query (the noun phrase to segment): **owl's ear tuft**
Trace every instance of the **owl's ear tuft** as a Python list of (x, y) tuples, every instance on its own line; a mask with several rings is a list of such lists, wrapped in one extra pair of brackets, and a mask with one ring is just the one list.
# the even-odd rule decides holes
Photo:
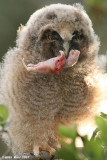
[(53, 19), (57, 18), (57, 15), (53, 12), (49, 12), (46, 14), (46, 18), (49, 19)]
[(30, 40), (31, 35), (30, 37), (29, 32), (27, 26), (25, 26), (21, 25), (18, 30), (17, 32), (17, 36), (16, 45), (18, 48), (28, 49), (30, 45), (31, 39)]
[(23, 30), (24, 26), (25, 25), (20, 24), (20, 25), (17, 31), (17, 35)]
[(72, 5), (74, 6), (74, 7), (80, 10), (84, 10), (84, 8), (80, 3), (76, 3)]

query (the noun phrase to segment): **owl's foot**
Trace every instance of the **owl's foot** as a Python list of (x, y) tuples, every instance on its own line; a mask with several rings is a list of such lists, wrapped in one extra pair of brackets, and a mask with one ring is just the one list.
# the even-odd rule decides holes
[(44, 148), (37, 146), (35, 146), (33, 151), (35, 156), (42, 159), (50, 159), (50, 156), (51, 158), (54, 154), (55, 156), (55, 151), (57, 151), (53, 148), (49, 147), (49, 146)]

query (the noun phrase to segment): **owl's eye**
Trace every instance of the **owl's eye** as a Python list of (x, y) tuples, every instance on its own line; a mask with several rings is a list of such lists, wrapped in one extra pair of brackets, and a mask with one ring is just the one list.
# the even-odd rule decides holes
[(61, 38), (59, 34), (55, 31), (51, 30), (47, 30), (43, 33), (42, 38), (43, 41), (45, 39), (50, 41), (51, 42), (59, 40), (61, 40)]
[(79, 40), (83, 39), (83, 35), (77, 31), (74, 31), (73, 36), (74, 34), (73, 39), (75, 40)]
[(52, 40), (50, 41), (55, 40), (56, 40), (56, 37), (54, 35), (50, 35), (49, 33), (48, 38), (48, 40)]
[(77, 40), (80, 40), (80, 35), (76, 35), (74, 38)]
[(51, 35), (48, 35), (48, 39), (51, 40), (53, 39)]
[(57, 34), (58, 33), (54, 31), (48, 34), (48, 40), (55, 41), (59, 39), (59, 35)]

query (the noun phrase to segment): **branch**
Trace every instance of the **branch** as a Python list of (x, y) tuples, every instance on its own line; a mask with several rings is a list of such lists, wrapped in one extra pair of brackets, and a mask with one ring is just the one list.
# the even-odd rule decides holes
[(2, 156), (0, 159), (1, 160), (8, 160), (6, 159), (13, 160), (55, 160), (56, 158), (56, 156), (54, 155), (50, 156), (50, 153), (47, 151), (41, 151), (40, 154), (40, 158), (36, 157), (35, 156), (32, 152), (30, 153), (31, 152), (27, 153), (21, 153), (16, 155), (10, 156)]
[[(13, 160), (26, 160), (24, 159), (29, 160), (52, 160), (56, 159), (56, 156), (54, 155), (49, 155), (51, 154), (47, 151), (40, 151), (39, 155), (40, 157), (39, 158), (34, 155), (32, 151), (31, 153), (29, 152), (25, 153), (21, 153), (16, 155), (9, 156), (9, 154), (11, 150), (11, 149), (8, 148), (5, 153), (4, 153), (2, 157), (0, 157), (0, 160), (8, 160), (6, 159)], [(1, 135), (3, 133), (7, 133), (10, 139), (11, 145), (12, 145), (11, 137), (10, 136), (8, 132), (8, 131), (3, 128), (0, 130)]]

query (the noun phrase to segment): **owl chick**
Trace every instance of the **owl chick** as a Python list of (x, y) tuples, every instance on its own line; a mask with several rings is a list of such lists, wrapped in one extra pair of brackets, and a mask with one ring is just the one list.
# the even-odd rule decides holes
[[(69, 125), (71, 118), (82, 127), (84, 123), (88, 124), (92, 117), (97, 114), (100, 103), (103, 98), (102, 89), (100, 84), (100, 80), (103, 76), (96, 62), (96, 56), (98, 52), (100, 43), (98, 38), (94, 32), (91, 21), (81, 5), (79, 4), (70, 5), (56, 4), (52, 4), (37, 11), (32, 15), (26, 25), (19, 29), (15, 47), (7, 52), (5, 56), (2, 64), (0, 85), (1, 103), (9, 107), (10, 115), (9, 119), (11, 123), (8, 128), (9, 135), (12, 141), (12, 146), (13, 153), (26, 152), (30, 152), (34, 151), (35, 155), (38, 155), (40, 151), (45, 150), (51, 151), (58, 147), (60, 137), (57, 132), (59, 124), (64, 124)], [(48, 73), (28, 72), (22, 63), (22, 59), (24, 58), (25, 64), (36, 64), (59, 56), (59, 51), (63, 51), (66, 58), (67, 59), (71, 50), (78, 50), (80, 54), (76, 64), (74, 66), (61, 68), (60, 73), (56, 75), (56, 72)]]

